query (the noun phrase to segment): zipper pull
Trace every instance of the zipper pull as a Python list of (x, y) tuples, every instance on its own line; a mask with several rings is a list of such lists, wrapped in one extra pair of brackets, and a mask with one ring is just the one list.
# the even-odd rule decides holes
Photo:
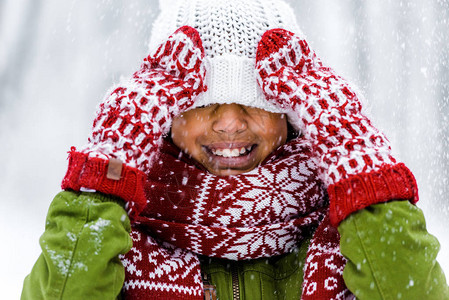
[(204, 300), (217, 300), (216, 289), (216, 288), (214, 285), (210, 284), (208, 274), (204, 272), (203, 274), (202, 272), (203, 286), (204, 296)]

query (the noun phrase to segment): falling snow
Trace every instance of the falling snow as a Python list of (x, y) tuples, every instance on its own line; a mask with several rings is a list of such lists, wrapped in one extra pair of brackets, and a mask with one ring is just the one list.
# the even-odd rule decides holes
[[(24, 276), (29, 273), (40, 252), (38, 240), (44, 229), (46, 213), (52, 198), (58, 191), (67, 163), (67, 152), (72, 145), (82, 146), (86, 141), (95, 108), (107, 89), (121, 77), (130, 75), (148, 53), (147, 42), (157, 10), (157, 0), (48, 1), (30, 0), (7, 0), (0, 3), (0, 130), (2, 166), (0, 177), (1, 210), (0, 214), (3, 242), (9, 247), (2, 247), (1, 256), (8, 257), (0, 269), (0, 280), (5, 286), (3, 298), (18, 300)], [(346, 77), (356, 83), (365, 95), (366, 112), (374, 122), (390, 139), (395, 155), (407, 164), (416, 176), (420, 190), (420, 207), (424, 210), (429, 231), (439, 239), (442, 248), (438, 259), (449, 276), (449, 256), (441, 253), (449, 253), (449, 203), (446, 198), (449, 192), (449, 0), (367, 1), (346, 0), (324, 1), (291, 0), (300, 25), (313, 47), (325, 61)], [(69, 272), (69, 258), (47, 250), (61, 274)], [(109, 224), (106, 219), (88, 225), (94, 242), (101, 240), (102, 230)], [(87, 271), (86, 266), (80, 261), (71, 267)], [(75, 241), (75, 233), (67, 233), (67, 241)], [(412, 287), (415, 283), (411, 277), (407, 286)], [(94, 251), (100, 251), (101, 242)]]

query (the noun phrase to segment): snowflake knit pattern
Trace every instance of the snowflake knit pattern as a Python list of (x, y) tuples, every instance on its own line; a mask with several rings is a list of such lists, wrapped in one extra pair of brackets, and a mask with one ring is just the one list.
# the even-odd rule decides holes
[(204, 51), (200, 37), (196, 30), (186, 25), (180, 28), (161, 45), (154, 54), (147, 57), (141, 67), (130, 80), (112, 89), (112, 91), (100, 105), (93, 124), (92, 133), (87, 145), (79, 151), (73, 148), (70, 153), (68, 170), (62, 184), (63, 189), (85, 189), (94, 190), (119, 197), (126, 201), (129, 214), (133, 217), (142, 209), (147, 200), (144, 194), (145, 175), (154, 161), (163, 136), (170, 130), (172, 117), (189, 108), (197, 95), (207, 89), (204, 84), (205, 68), (203, 63)]
[[(315, 230), (327, 213), (328, 208), (320, 182), (317, 177), (317, 166), (310, 147), (302, 141), (294, 141), (282, 146), (260, 167), (250, 172), (234, 176), (217, 176), (199, 169), (171, 143), (164, 143), (161, 150), (161, 163), (153, 166), (149, 173), (147, 195), (149, 202), (133, 226), (133, 249), (121, 258), (126, 272), (124, 288), (125, 299), (202, 299), (203, 291), (198, 254), (232, 260), (253, 259), (278, 255), (290, 252)], [(346, 261), (339, 251), (339, 236), (327, 221), (319, 232), (333, 232), (318, 237), (315, 233), (308, 255), (307, 283), (315, 282), (319, 286), (330, 284), (326, 295), (349, 295), (341, 275), (332, 268), (312, 269), (316, 265), (330, 261), (341, 271)], [(331, 250), (325, 245), (332, 245)]]
[(259, 43), (256, 60), (256, 65), (258, 81), (268, 99), (281, 107), (291, 109), (290, 120), (296, 120), (304, 135), (314, 146), (314, 150), (320, 155), (320, 177), (327, 186), (330, 200), (330, 213), (332, 224), (337, 225), (351, 213), (376, 203), (396, 199), (407, 199), (415, 203), (418, 199), (417, 185), (412, 174), (404, 164), (398, 162), (392, 157), (388, 139), (373, 126), (368, 118), (362, 114), (360, 101), (351, 85), (329, 68), (324, 66), (317, 56), (309, 47), (305, 40), (284, 29), (274, 29), (266, 32)]
[(340, 253), (340, 236), (336, 228), (330, 224), (330, 219), (327, 215), (315, 232), (307, 253), (304, 271), (304, 279), (302, 289), (302, 300), (330, 299), (335, 300), (339, 299), (343, 300), (355, 299), (355, 297), (346, 287), (343, 278), (343, 272), (346, 262), (346, 258)]

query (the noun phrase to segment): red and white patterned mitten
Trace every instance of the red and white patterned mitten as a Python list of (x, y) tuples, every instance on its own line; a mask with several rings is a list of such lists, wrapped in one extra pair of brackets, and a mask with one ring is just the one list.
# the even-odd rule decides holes
[(331, 68), (324, 66), (305, 40), (288, 31), (281, 29), (271, 29), (264, 34), (258, 46), (256, 60), (257, 80), (268, 100), (285, 109), (291, 109), (294, 115), (290, 120), (297, 120), (296, 126), (302, 130), (305, 138), (310, 140), (320, 158), (320, 174), (327, 187), (330, 201), (330, 215), (332, 224), (337, 225), (351, 213), (376, 203), (397, 199), (407, 199), (413, 202), (418, 200), (417, 186), (413, 175), (405, 165), (397, 162), (392, 156), (389, 143), (383, 134), (376, 129), (362, 112), (361, 104), (355, 91), (346, 80), (336, 74)]
[(196, 96), (206, 89), (205, 85), (204, 49), (198, 32), (193, 27), (185, 26), (180, 28), (162, 44), (154, 54), (145, 58), (141, 68), (126, 82), (115, 88), (99, 106), (88, 143), (82, 150), (76, 151), (73, 147), (70, 153), (68, 170), (62, 184), (62, 189), (85, 190), (94, 190), (122, 198), (126, 203), (130, 216), (136, 216), (146, 203), (144, 191), (145, 174), (154, 161), (163, 136), (170, 130), (172, 117), (191, 107)]

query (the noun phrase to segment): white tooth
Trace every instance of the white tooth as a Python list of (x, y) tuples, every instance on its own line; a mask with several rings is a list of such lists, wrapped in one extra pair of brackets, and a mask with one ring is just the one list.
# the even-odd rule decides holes
[(222, 154), (224, 157), (230, 157), (231, 155), (231, 150), (229, 149), (223, 149)]
[(214, 155), (218, 155), (216, 153), (216, 150), (212, 149), (211, 151)]
[(240, 154), (244, 154), (246, 151), (245, 147), (242, 147), (240, 150)]
[(248, 151), (250, 151), (252, 146), (249, 146), (245, 149)]
[(223, 152), (220, 150), (215, 150), (217, 151), (213, 154), (221, 156), (223, 155)]
[(231, 152), (231, 156), (235, 157), (239, 156), (239, 150), (237, 149), (233, 149)]

